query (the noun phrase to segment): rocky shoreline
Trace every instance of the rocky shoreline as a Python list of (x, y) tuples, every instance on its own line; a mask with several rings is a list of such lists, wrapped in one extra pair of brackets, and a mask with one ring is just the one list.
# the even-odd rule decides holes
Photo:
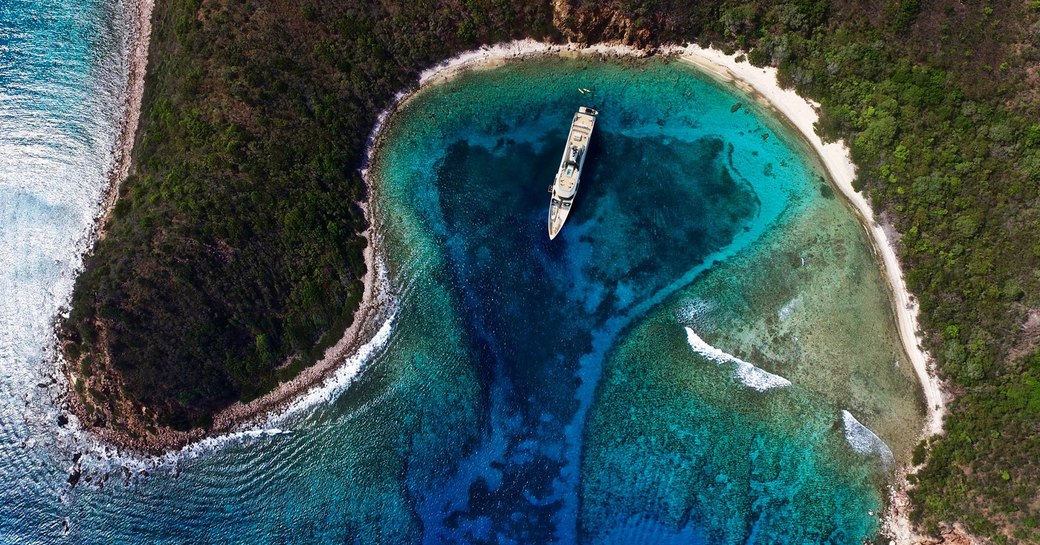
[[(154, 428), (138, 420), (133, 421), (138, 425), (119, 429), (104, 425), (93, 425), (94, 418), (75, 389), (83, 380), (72, 362), (61, 360), (61, 369), (68, 383), (69, 392), (64, 401), (67, 411), (78, 426), (103, 445), (122, 451), (147, 455), (158, 455), (184, 448), (199, 441), (248, 428), (264, 417), (285, 407), (313, 388), (318, 387), (331, 378), (347, 358), (372, 339), (381, 324), (390, 319), (393, 311), (393, 299), (386, 276), (386, 268), (378, 248), (379, 238), (372, 226), (363, 235), (368, 241), (364, 254), (366, 269), (362, 299), (350, 325), (339, 340), (325, 352), (323, 358), (267, 394), (247, 403), (237, 402), (216, 413), (210, 428), (181, 431), (168, 428)], [(95, 227), (95, 233), (87, 243), (90, 248), (105, 236), (105, 229), (119, 196), (119, 188), (133, 169), (133, 149), (138, 129), (145, 84), (154, 0), (140, 0), (129, 5), (131, 24), (128, 55), (129, 69), (124, 96), (123, 117), (114, 150), (114, 163), (109, 175), (109, 185)], [(359, 203), (370, 225), (373, 218), (367, 203)], [(119, 388), (118, 384), (107, 382), (104, 387)], [(121, 408), (132, 411), (138, 408), (126, 406)]]
[[(128, 64), (127, 82), (123, 94), (123, 113), (117, 138), (113, 148), (114, 162), (108, 175), (108, 185), (101, 203), (100, 214), (95, 220), (94, 230), (86, 242), (87, 254), (91, 253), (97, 242), (105, 237), (105, 230), (119, 197), (121, 184), (131, 173), (133, 161), (133, 150), (138, 130), (146, 77), (151, 30), (151, 18), (154, 8), (154, 0), (131, 0), (128, 4), (127, 20), (130, 24), (126, 56)], [(73, 390), (82, 386), (82, 381), (72, 363), (65, 360), (62, 349), (59, 345), (54, 352), (59, 361), (70, 390), (64, 402), (69, 413), (82, 428), (87, 429), (87, 424), (91, 419), (81, 397)], [(134, 448), (116, 434), (104, 433), (111, 430), (91, 429), (102, 440), (121, 447)]]

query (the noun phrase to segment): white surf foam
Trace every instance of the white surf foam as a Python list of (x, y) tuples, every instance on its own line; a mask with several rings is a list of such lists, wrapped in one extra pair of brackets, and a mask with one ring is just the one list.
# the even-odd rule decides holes
[(270, 414), (249, 424), (243, 424), (241, 429), (221, 435), (205, 438), (177, 450), (169, 451), (161, 455), (142, 455), (117, 449), (100, 441), (83, 431), (78, 422), (73, 422), (60, 442), (64, 445), (63, 451), (79, 453), (70, 471), (82, 475), (84, 484), (102, 485), (113, 475), (122, 475), (123, 483), (127, 485), (155, 471), (166, 471), (177, 473), (181, 462), (219, 451), (229, 446), (245, 444), (293, 433), (281, 425), (291, 416), (333, 400), (340, 395), (351, 385), (367, 362), (385, 347), (391, 337), (397, 306), (393, 305), (384, 321), (373, 337), (350, 356), (323, 382), (295, 400), (278, 412)]
[(847, 410), (841, 410), (845, 437), (849, 445), (857, 452), (867, 455), (878, 455), (886, 466), (894, 462), (894, 455), (884, 441), (868, 428), (862, 424)]
[(738, 360), (737, 376), (742, 383), (758, 391), (764, 391), (769, 389), (786, 387), (791, 385), (790, 381), (782, 377), (763, 370), (749, 363)]
[(349, 385), (353, 383), (364, 364), (388, 344), (393, 328), (393, 323), (396, 316), (396, 305), (391, 311), (373, 337), (338, 367), (335, 373), (324, 381), (321, 385), (314, 387), (305, 394), (295, 400), (271, 420), (280, 421), (287, 417), (318, 405), (332, 401), (344, 392)]
[(720, 364), (736, 364), (735, 375), (743, 384), (757, 391), (765, 391), (770, 389), (790, 386), (791, 382), (783, 377), (768, 372), (710, 345), (703, 340), (689, 327), (685, 327), (687, 334), (687, 340), (694, 351), (708, 359)]
[(291, 430), (257, 425), (257, 427), (206, 438), (175, 451), (169, 451), (161, 455), (145, 456), (121, 451), (94, 438), (80, 434), (71, 439), (77, 454), (72, 465), (68, 470), (70, 474), (74, 473), (82, 477), (81, 486), (86, 485), (102, 486), (114, 476), (121, 476), (124, 485), (128, 485), (156, 471), (179, 472), (181, 462), (218, 451), (230, 445), (244, 444), (277, 436), (292, 434)]

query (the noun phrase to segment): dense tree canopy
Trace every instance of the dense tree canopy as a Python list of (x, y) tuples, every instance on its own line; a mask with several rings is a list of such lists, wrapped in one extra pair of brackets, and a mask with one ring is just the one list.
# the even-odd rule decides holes
[(120, 385), (87, 381), (85, 403), (110, 425), (120, 424), (114, 398), (126, 397), (151, 411), (158, 423), (182, 429), (207, 423), (210, 414), (235, 400), (255, 398), (312, 361), (343, 332), (360, 300), (365, 226), (358, 202), (366, 198), (358, 170), (364, 145), (377, 116), (397, 91), (413, 85), (418, 70), (459, 50), (514, 37), (545, 34), (551, 28), (551, 12), (545, 4), (527, 8), (499, 0), (411, 5), (354, 1), (328, 2), (290, 2), (169, 0), (156, 6), (142, 121), (135, 148), (136, 171), (122, 185), (118, 204), (75, 290), (72, 312), (66, 326), (70, 353), (88, 377), (110, 364), (119, 373)]

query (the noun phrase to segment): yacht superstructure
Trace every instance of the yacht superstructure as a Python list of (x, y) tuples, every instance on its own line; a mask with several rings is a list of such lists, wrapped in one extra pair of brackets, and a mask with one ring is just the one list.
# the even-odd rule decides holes
[(550, 239), (554, 239), (566, 221), (571, 209), (580, 182), (580, 178), (598, 112), (591, 108), (581, 106), (573, 118), (560, 166), (553, 184), (550, 188), (551, 197), (548, 221), (548, 231)]

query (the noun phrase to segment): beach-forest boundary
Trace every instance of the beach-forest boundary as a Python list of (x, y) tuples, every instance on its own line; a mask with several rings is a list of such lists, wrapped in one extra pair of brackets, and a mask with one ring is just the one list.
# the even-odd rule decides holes
[(134, 437), (154, 435), (159, 428), (207, 427), (214, 413), (237, 400), (261, 396), (311, 363), (340, 338), (361, 299), (365, 241), (364, 182), (358, 173), (369, 129), (397, 91), (414, 85), (419, 70), (460, 51), (513, 38), (621, 42), (640, 47), (692, 41), (745, 51), (752, 64), (779, 66), (780, 82), (821, 103), (820, 133), (847, 141), (858, 170), (857, 183), (869, 194), (884, 225), (892, 228), (909, 287), (918, 300), (924, 341), (955, 394), (944, 433), (917, 450), (913, 517), (934, 534), (956, 520), (972, 533), (1001, 542), (1027, 542), (1040, 538), (1035, 490), (1040, 489), (1040, 439), (1031, 425), (1040, 409), (1040, 279), (1033, 274), (1040, 262), (1040, 223), (1034, 220), (1040, 168), (1040, 104), (1036, 28), (1040, 16), (1036, 2), (986, 4), (887, 2), (881, 10), (852, 1), (675, 5), (646, 2), (556, 2), (552, 5), (469, 2), (466, 8), (369, 5), (360, 2), (212, 4), (189, 0), (160, 3), (154, 12), (148, 76), (134, 155), (136, 169), (123, 184), (104, 237), (85, 264), (63, 332), (86, 421)]

